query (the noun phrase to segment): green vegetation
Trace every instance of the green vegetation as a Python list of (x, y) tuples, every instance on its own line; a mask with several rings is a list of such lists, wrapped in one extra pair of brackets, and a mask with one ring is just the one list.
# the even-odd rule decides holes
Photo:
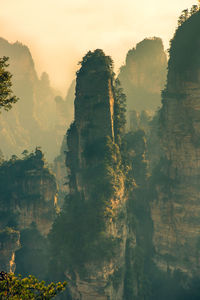
[[(80, 75), (84, 73), (90, 72), (91, 69), (99, 69), (99, 68), (104, 71), (104, 75), (108, 74), (107, 75), (108, 77), (113, 76), (113, 62), (110, 56), (105, 56), (104, 52), (100, 49), (97, 49), (93, 52), (89, 51), (83, 58), (81, 62), (78, 63), (82, 66), (81, 67), (77, 73), (77, 75)], [(76, 89), (79, 89), (79, 86), (77, 86)]]
[(6, 222), (6, 215), (8, 211), (7, 222), (9, 223), (4, 223), (4, 226), (12, 227), (10, 223), (11, 222), (15, 223), (17, 216), (17, 212), (14, 214), (11, 209), (13, 200), (13, 196), (18, 199), (19, 203), (17, 204), (23, 203), (27, 205), (31, 203), (39, 201), (42, 203), (42, 200), (40, 196), (39, 191), (35, 190), (32, 191), (32, 195), (30, 192), (27, 194), (27, 189), (24, 188), (23, 184), (29, 181), (33, 182), (34, 181), (43, 175), (44, 175), (50, 178), (54, 181), (54, 177), (45, 166), (45, 162), (44, 157), (42, 151), (38, 148), (36, 148), (35, 152), (28, 154), (25, 150), (23, 153), (23, 160), (14, 155), (7, 161), (2, 159), (0, 166), (0, 190), (2, 191), (0, 205), (2, 206), (2, 210), (0, 213), (1, 218), (0, 223)]
[(126, 118), (126, 97), (121, 86), (119, 79), (117, 79), (115, 80), (114, 91), (114, 100), (115, 98), (114, 107), (114, 127), (115, 133), (114, 131), (115, 137), (115, 141), (120, 147), (122, 136), (123, 136), (125, 132)]
[(26, 150), (25, 149), (22, 153), (22, 159), (18, 158), (16, 155), (12, 155), (12, 157), (8, 160), (6, 160), (2, 157), (1, 161), (0, 166), (4, 172), (7, 169), (5, 168), (10, 168), (15, 165), (17, 170), (21, 169), (23, 170), (19, 170), (23, 173), (25, 171), (36, 169), (42, 169), (45, 165), (46, 161), (45, 163), (44, 155), (40, 149), (40, 147), (36, 147), (35, 151), (30, 153)]
[(0, 58), (0, 109), (3, 108), (7, 111), (12, 108), (12, 105), (18, 101), (18, 99), (15, 95), (14, 97), (11, 87), (12, 85), (11, 80), (12, 76), (10, 72), (5, 69), (10, 65), (7, 64), (8, 58), (9, 57), (2, 57), (4, 58)]
[(171, 46), (169, 52), (170, 57), (168, 65), (169, 70), (171, 70), (177, 74), (182, 78), (189, 81), (196, 81), (198, 77), (197, 71), (200, 67), (199, 48), (199, 40), (198, 35), (199, 37), (200, 16), (200, 12), (199, 9), (192, 14), (185, 13), (183, 13), (189, 17), (185, 18), (184, 16), (184, 22), (180, 21), (180, 26), (178, 27), (172, 40), (171, 41)]
[[(48, 236), (48, 240), (42, 236), (34, 224), (21, 231), (21, 248), (16, 253), (17, 272), (27, 277), (29, 273), (45, 278), (47, 269), (56, 278), (64, 278), (68, 271), (73, 278), (78, 270), (79, 276), (86, 275), (87, 264), (93, 264), (94, 268), (104, 260), (109, 263), (116, 254), (121, 242), (120, 236), (114, 237), (107, 229), (110, 224), (115, 226), (115, 222), (127, 222), (128, 231), (126, 245), (125, 267), (116, 270), (109, 278), (116, 290), (125, 276), (123, 300), (194, 299), (199, 291), (198, 283), (189, 282), (182, 273), (176, 270), (173, 274), (160, 272), (152, 261), (154, 250), (152, 242), (153, 230), (150, 208), (150, 202), (157, 197), (157, 184), (160, 192), (165, 195), (165, 202), (171, 197), (172, 189), (177, 185), (178, 181), (169, 178), (171, 162), (163, 155), (153, 170), (150, 178), (146, 136), (151, 118), (150, 114), (143, 111), (139, 114), (132, 111), (136, 125), (134, 130), (125, 134), (126, 114), (126, 97), (121, 87), (119, 80), (115, 80), (112, 59), (104, 54), (102, 50), (98, 49), (93, 52), (89, 51), (80, 63), (80, 68), (77, 73), (75, 121), (71, 125), (67, 135), (68, 152), (66, 161), (70, 194), (66, 197), (64, 207), (59, 213)], [(157, 93), (150, 89), (152, 81), (148, 81), (154, 69), (159, 70), (154, 77), (160, 80), (158, 87), (159, 93), (165, 78), (166, 57), (163, 51), (162, 41), (156, 38), (139, 43), (136, 48), (128, 51), (126, 65), (121, 68), (121, 78), (128, 91), (129, 100), (140, 94), (138, 108), (142, 107), (141, 101), (144, 97), (149, 100), (150, 107), (154, 100), (158, 105), (160, 97)], [(40, 149), (36, 148), (35, 152), (29, 154), (26, 149), (22, 154), (24, 159), (18, 159), (14, 154), (9, 161), (5, 161), (0, 152), (0, 189), (4, 191), (1, 201), (3, 207), (10, 207), (13, 190), (20, 200), (26, 199), (30, 203), (41, 200), (37, 193), (27, 198), (22, 187), (18, 185), (15, 191), (16, 181), (29, 175), (35, 175), (34, 180), (38, 177), (38, 170), (51, 176), (45, 165), (44, 156)], [(193, 78), (187, 73), (188, 65), (191, 71), (200, 64), (198, 42), (194, 37), (198, 33), (200, 22), (198, 7), (194, 5), (190, 11), (184, 10), (178, 22), (179, 26), (174, 37), (170, 51), (169, 67), (176, 71), (182, 76)], [(65, 288), (65, 283), (51, 284), (47, 286), (32, 276), (23, 279), (12, 274), (1, 274), (0, 281), (0, 296), (4, 299), (51, 299)], [(145, 77), (149, 90), (136, 85), (130, 92), (128, 84), (132, 82), (130, 66), (133, 62), (142, 66), (141, 78)], [(4, 210), (0, 215), (0, 222), (5, 226), (17, 228), (17, 213)], [(114, 101), (114, 137), (112, 132), (106, 122), (111, 109), (107, 100), (111, 85)], [(0, 231), (0, 240), (4, 242), (9, 241), (9, 237), (17, 232), (10, 228)], [(161, 119), (163, 111), (154, 118), (155, 127), (164, 126), (165, 118)], [(11, 107), (11, 102), (17, 102), (10, 97), (10, 103), (2, 105), (7, 110)], [(169, 96), (167, 86), (162, 93), (162, 98)], [(121, 200), (125, 188), (126, 206)], [(183, 133), (187, 134), (187, 129), (181, 121), (179, 126), (184, 126)], [(150, 59), (146, 60), (146, 52), (152, 54)], [(48, 242), (50, 242), (50, 252), (46, 253)], [(6, 66), (5, 59), (1, 63)], [(101, 118), (105, 112), (105, 120)], [(50, 266), (46, 265), (49, 258)]]
[(0, 299), (5, 300), (11, 299), (14, 300), (28, 300), (26, 299), (35, 300), (33, 299), (40, 300), (48, 300), (53, 298), (60, 293), (65, 290), (66, 282), (61, 283), (61, 282), (56, 283), (52, 283), (46, 286), (44, 281), (39, 282), (37, 278), (33, 276), (28, 276), (30, 277), (23, 278), (19, 275), (20, 276), (13, 275), (15, 274), (2, 272), (0, 274)]
[[(137, 185), (144, 186), (144, 184), (148, 175), (148, 163), (145, 157), (146, 147), (146, 138), (145, 133), (143, 130), (139, 129), (137, 131), (128, 133), (123, 137), (122, 154), (124, 168), (127, 170), (126, 178), (127, 182), (127, 185), (130, 180), (130, 184), (135, 180)], [(130, 186), (128, 188), (128, 185), (126, 189), (130, 191)]]
[(190, 11), (187, 9), (183, 10), (178, 20), (178, 26), (181, 26), (189, 17), (198, 12), (199, 9), (198, 5), (193, 5), (190, 10)]
[[(30, 273), (42, 279), (46, 278), (48, 266), (47, 241), (41, 234), (37, 228), (36, 224), (32, 223), (29, 228), (29, 217), (26, 221), (27, 215), (37, 222), (44, 222), (44, 223), (53, 221), (55, 214), (53, 199), (47, 203), (45, 200), (46, 194), (45, 185), (47, 182), (50, 186), (49, 188), (56, 191), (56, 185), (54, 175), (50, 173), (49, 169), (46, 167), (46, 163), (42, 151), (37, 147), (34, 153), (29, 154), (27, 150), (23, 151), (22, 155), (22, 159), (13, 156), (7, 161), (2, 158), (0, 166), (0, 188), (1, 192), (0, 207), (0, 230), (0, 241), (3, 245), (2, 249), (6, 250), (8, 247), (15, 252), (16, 272), (26, 276)], [(24, 225), (24, 219), (26, 220)]]
[[(83, 177), (90, 191), (89, 197), (86, 202), (83, 195), (77, 192), (68, 196), (62, 211), (60, 215), (55, 222), (52, 230), (49, 236), (52, 249), (52, 256), (62, 262), (58, 267), (62, 269), (65, 265), (72, 270), (79, 269), (83, 269), (83, 265), (88, 262), (100, 262), (102, 258), (110, 260), (114, 254), (114, 250), (118, 241), (106, 234), (106, 223), (113, 218), (116, 212), (112, 208), (110, 200), (114, 197), (121, 185), (121, 178), (122, 174), (120, 170), (119, 151), (118, 146), (112, 142), (110, 138), (106, 140), (95, 141), (95, 145), (100, 151), (94, 151), (94, 148), (90, 146), (84, 151), (91, 154), (86, 159), (88, 168), (84, 169)], [(94, 159), (94, 154), (99, 163), (92, 167), (91, 164)], [(71, 175), (70, 181), (73, 181), (73, 175)], [(58, 250), (57, 244), (61, 245)]]
[[(127, 241), (126, 250), (126, 264), (124, 296), (125, 300), (137, 299), (138, 300), (149, 299), (151, 292), (151, 285), (149, 279), (149, 274), (148, 269), (150, 265), (153, 252), (152, 239), (153, 228), (150, 213), (150, 200), (151, 200), (149, 192), (149, 169), (148, 162), (146, 158), (147, 154), (146, 136), (144, 130), (138, 129), (138, 130), (129, 132), (124, 136), (123, 141), (122, 153), (123, 163), (127, 171), (126, 176), (126, 186), (128, 194), (127, 209), (128, 215), (129, 229), (132, 233), (133, 236), (136, 235), (136, 246), (130, 237)], [(146, 115), (142, 117), (146, 123)], [(135, 185), (131, 184), (134, 180)]]
[[(83, 268), (89, 263), (100, 264), (103, 258), (109, 262), (114, 256), (120, 242), (119, 238), (114, 236), (107, 231), (108, 227), (112, 222), (116, 222), (118, 215), (122, 214), (123, 206), (119, 199), (124, 188), (124, 177), (120, 150), (121, 144), (121, 138), (124, 133), (125, 121), (125, 97), (120, 86), (119, 81), (114, 82), (113, 64), (111, 58), (105, 55), (102, 50), (97, 49), (93, 52), (88, 52), (82, 61), (80, 69), (77, 73), (77, 77), (75, 107), (75, 120), (68, 131), (67, 136), (68, 151), (66, 155), (66, 164), (68, 168), (70, 193), (66, 198), (64, 207), (54, 224), (49, 236), (50, 242), (52, 262), (52, 269), (57, 273), (66, 271), (66, 267), (71, 273), (78, 271), (80, 275), (87, 271)], [(114, 138), (111, 126), (110, 113), (110, 92), (114, 96)], [(59, 249), (56, 245), (60, 245)]]

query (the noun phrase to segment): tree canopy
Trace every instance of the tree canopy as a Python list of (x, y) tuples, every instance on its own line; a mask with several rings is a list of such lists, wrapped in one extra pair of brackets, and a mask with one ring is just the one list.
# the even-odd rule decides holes
[(110, 56), (106, 56), (104, 52), (100, 49), (96, 49), (95, 51), (89, 51), (83, 58), (81, 62), (78, 63), (82, 66), (81, 67), (77, 72), (77, 74), (79, 74), (90, 71), (94, 70), (98, 70), (100, 69), (105, 72), (109, 75), (114, 76), (113, 67), (113, 61)]
[(37, 278), (31, 275), (27, 278), (23, 278), (19, 275), (20, 276), (13, 275), (15, 274), (2, 272), (0, 274), (0, 299), (25, 300), (29, 299), (34, 300), (32, 299), (43, 300), (48, 300), (53, 298), (64, 290), (66, 285), (66, 282), (50, 283), (49, 285), (45, 285), (44, 281), (39, 282)]
[(13, 104), (17, 102), (18, 100), (18, 98), (14, 95), (13, 94), (11, 87), (12, 87), (12, 83), (11, 80), (12, 76), (10, 72), (5, 69), (9, 66), (7, 63), (7, 62), (9, 58), (4, 56), (3, 58), (0, 58), (0, 109), (3, 108), (7, 111), (11, 109)]
[[(178, 20), (178, 26), (180, 26), (191, 17), (191, 16), (199, 11), (199, 7), (198, 5), (193, 5), (190, 10), (190, 11), (187, 9), (183, 10)], [(200, 5), (200, 0), (199, 1), (199, 5)]]

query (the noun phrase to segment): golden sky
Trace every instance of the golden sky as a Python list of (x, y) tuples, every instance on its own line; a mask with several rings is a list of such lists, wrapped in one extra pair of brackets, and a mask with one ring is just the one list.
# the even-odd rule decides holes
[(102, 48), (106, 54), (111, 55), (114, 60), (117, 71), (124, 61), (127, 51), (140, 41), (146, 37), (158, 36), (162, 38), (166, 49), (168, 44), (173, 35), (177, 23), (177, 19), (183, 9), (188, 8), (199, 1), (191, 0), (121, 0), (0, 0), (1, 9), (0, 12), (0, 36), (11, 42), (18, 40), (29, 47), (35, 62), (36, 68), (39, 74), (43, 71), (48, 71), (53, 86), (60, 88), (65, 95), (67, 89), (77, 70), (77, 63), (88, 50), (93, 50), (97, 48)]

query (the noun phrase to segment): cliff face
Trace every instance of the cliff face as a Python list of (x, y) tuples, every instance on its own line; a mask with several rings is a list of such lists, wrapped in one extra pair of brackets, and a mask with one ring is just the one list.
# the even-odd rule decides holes
[[(17, 189), (21, 189), (20, 193), (21, 195), (21, 199), (17, 191), (13, 191), (11, 197), (16, 199), (14, 205), (13, 210), (17, 212), (19, 216), (18, 221), (19, 229), (23, 229), (29, 226), (32, 222), (36, 223), (38, 229), (43, 235), (47, 235), (52, 225), (55, 215), (56, 193), (57, 190), (55, 180), (53, 175), (46, 170), (34, 170), (26, 173), (26, 178), (21, 182), (17, 181), (13, 182)], [(27, 202), (27, 205), (23, 206), (23, 202)], [(18, 202), (16, 198), (20, 199)]]
[[(152, 222), (150, 212), (148, 184), (148, 174), (149, 170), (148, 166), (148, 162), (146, 158), (147, 150), (147, 143), (145, 133), (143, 130), (139, 129), (138, 130), (127, 133), (124, 137), (125, 148), (123, 152), (124, 158), (128, 163), (127, 186), (129, 193), (127, 205), (129, 236), (127, 240), (126, 251), (126, 261), (125, 270), (126, 268), (125, 285), (123, 299), (125, 300), (136, 299), (141, 300), (146, 299), (150, 299), (149, 297), (151, 293), (150, 281), (149, 273), (151, 273), (149, 264), (152, 253), (152, 245), (151, 241), (152, 237)], [(136, 236), (135, 242), (134, 240), (134, 236)]]
[[(42, 254), (45, 250), (45, 237), (49, 231), (55, 218), (55, 210), (57, 186), (54, 177), (44, 165), (43, 154), (38, 148), (35, 152), (28, 155), (25, 153), (24, 159), (17, 159), (14, 157), (8, 161), (3, 161), (0, 166), (0, 255), (0, 269), (8, 272), (15, 271), (16, 264), (20, 274), (28, 276), (31, 262), (33, 263), (33, 274), (40, 275), (45, 271), (39, 268), (44, 265), (44, 260), (47, 258)], [(30, 232), (29, 240), (33, 241), (31, 245), (27, 243), (27, 238), (20, 239), (28, 229)], [(43, 257), (43, 261), (38, 264), (39, 258), (38, 253)], [(29, 252), (29, 261), (25, 259)], [(17, 260), (14, 259), (17, 252)], [(34, 225), (34, 230), (30, 230)], [(21, 246), (23, 251), (20, 250)], [(26, 264), (24, 265), (25, 260)]]
[(2, 270), (6, 272), (14, 272), (15, 270), (15, 251), (19, 249), (20, 245), (20, 235), (18, 231), (16, 231), (6, 228), (8, 229), (1, 230), (0, 233), (0, 268), (1, 272)]
[(1, 149), (8, 157), (14, 153), (18, 156), (25, 149), (32, 151), (37, 146), (41, 146), (47, 153), (48, 159), (52, 160), (58, 152), (64, 134), (67, 128), (60, 128), (60, 115), (56, 110), (56, 103), (54, 99), (57, 93), (51, 86), (48, 75), (45, 71), (39, 78), (36, 72), (33, 59), (29, 49), (25, 46), (18, 42), (12, 44), (0, 37), (0, 57), (7, 56), (9, 57), (9, 71), (13, 74), (12, 81), (14, 94), (20, 99), (9, 113), (2, 111), (0, 122), (0, 127)]
[[(199, 162), (200, 156), (200, 146), (199, 142), (200, 134), (200, 104), (199, 100), (200, 90), (200, 80), (199, 73), (200, 67), (199, 54), (199, 37), (198, 30), (200, 23), (200, 13), (198, 12), (191, 17), (178, 29), (172, 42), (170, 53), (168, 79), (167, 86), (163, 93), (163, 106), (160, 113), (160, 133), (163, 150), (163, 157), (160, 166), (157, 170), (157, 177), (156, 188), (157, 198), (153, 201), (151, 210), (154, 228), (153, 242), (156, 250), (155, 261), (158, 266), (165, 271), (179, 269), (189, 275), (200, 275), (200, 219), (199, 186), (200, 166)], [(187, 39), (187, 45), (184, 43)]]
[[(67, 165), (69, 177), (69, 193), (62, 213), (55, 223), (50, 236), (52, 242), (53, 250), (57, 257), (55, 264), (57, 267), (65, 263), (63, 271), (67, 278), (73, 299), (123, 299), (125, 252), (126, 241), (128, 233), (126, 221), (126, 201), (124, 181), (124, 176), (121, 170), (121, 164), (120, 145), (115, 142), (120, 137), (114, 136), (118, 125), (115, 111), (117, 107), (116, 93), (113, 84), (112, 60), (99, 50), (87, 54), (83, 59), (80, 69), (77, 74), (75, 106), (75, 119), (70, 128), (67, 135), (68, 152), (67, 157)], [(63, 239), (63, 227), (67, 233), (61, 250), (54, 247), (55, 242), (60, 243)]]
[(153, 38), (151, 39), (146, 39), (136, 45), (136, 48), (131, 49), (128, 53), (126, 59), (125, 65), (121, 67), (119, 75), (119, 79), (121, 83), (125, 93), (127, 97), (127, 111), (128, 113), (133, 110), (141, 111), (142, 110), (151, 110), (155, 111), (160, 104), (161, 100), (160, 92), (164, 87), (166, 79), (167, 62), (167, 58), (163, 47), (162, 40), (158, 38)]
[(42, 153), (40, 150), (36, 150), (35, 154), (28, 155), (24, 160), (14, 159), (14, 158), (9, 161), (5, 161), (0, 167), (0, 173), (1, 179), (0, 188), (1, 192), (0, 199), (0, 212), (1, 216), (0, 225), (2, 229), (7, 226), (15, 227), (20, 230), (28, 227), (32, 222), (36, 223), (38, 228), (45, 236), (48, 232), (54, 219), (55, 213), (54, 203), (56, 198), (56, 192), (57, 190), (54, 176), (50, 173), (48, 169), (44, 167), (44, 163), (42, 159)]

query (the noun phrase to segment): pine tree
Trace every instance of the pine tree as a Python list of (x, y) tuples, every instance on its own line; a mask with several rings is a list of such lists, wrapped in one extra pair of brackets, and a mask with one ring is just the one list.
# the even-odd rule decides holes
[(0, 109), (3, 108), (7, 111), (12, 108), (12, 105), (18, 101), (18, 97), (14, 96), (11, 88), (12, 86), (11, 80), (12, 76), (10, 72), (5, 69), (9, 66), (7, 63), (7, 62), (9, 58), (4, 56), (3, 58), (0, 58)]

